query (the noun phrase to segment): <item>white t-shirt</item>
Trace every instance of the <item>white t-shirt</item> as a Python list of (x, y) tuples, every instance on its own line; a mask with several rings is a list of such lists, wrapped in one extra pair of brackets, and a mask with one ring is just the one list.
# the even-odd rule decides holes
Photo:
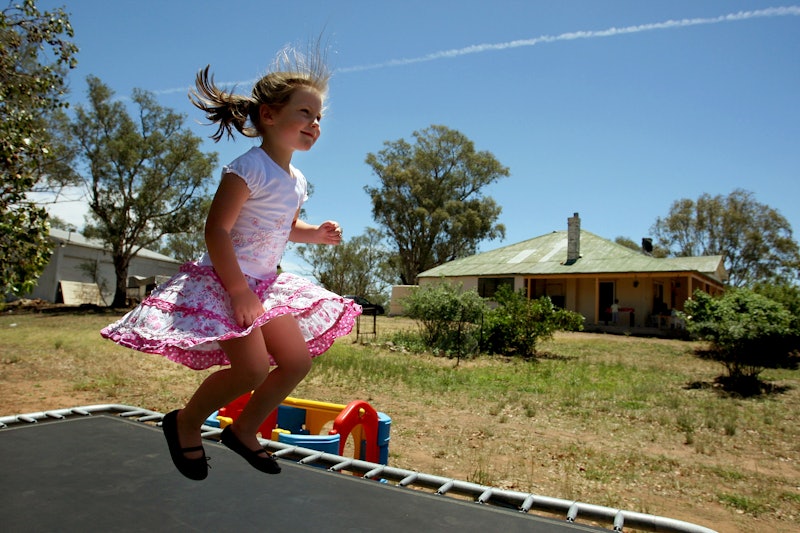
[[(269, 157), (260, 147), (254, 147), (223, 168), (222, 174), (231, 173), (243, 178), (250, 191), (250, 195), (243, 205), (231, 232), (233, 244), (241, 270), (245, 274), (259, 279), (263, 279), (276, 272), (286, 246), (294, 217), (298, 210), (307, 199), (307, 181), (299, 170), (292, 166), (290, 175)], [(212, 266), (209, 254), (205, 253), (199, 261), (201, 265)]]

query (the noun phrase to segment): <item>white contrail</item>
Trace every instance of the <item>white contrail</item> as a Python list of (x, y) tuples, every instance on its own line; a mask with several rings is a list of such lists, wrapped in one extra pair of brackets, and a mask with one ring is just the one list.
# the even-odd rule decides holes
[(660, 30), (747, 20), (757, 18), (800, 15), (800, 6), (786, 6), (739, 12), (715, 17), (684, 19), (630, 26), (619, 28), (614, 27), (597, 31), (580, 31), (564, 33), (557, 35), (545, 35), (530, 39), (517, 40), (501, 43), (472, 45), (467, 47), (436, 52), (416, 58), (399, 59), (375, 64), (341, 68), (335, 72), (340, 73), (345, 73), (408, 65), (412, 64), (492, 51), (534, 46), (540, 44), (581, 39), (591, 39)]
[[(250, 80), (231, 82), (218, 82), (217, 87), (226, 87), (232, 89), (232, 88), (242, 86), (251, 88), (258, 78)], [(193, 86), (177, 87), (169, 89), (164, 89), (152, 91), (153, 94), (158, 95), (162, 95), (178, 93), (188, 93), (189, 90), (195, 88)]]
[[(618, 28), (614, 27), (603, 30), (589, 30), (563, 33), (558, 35), (544, 35), (530, 39), (517, 40), (500, 43), (492, 43), (473, 45), (461, 48), (440, 51), (416, 58), (397, 59), (379, 63), (335, 69), (337, 74), (348, 73), (402, 66), (486, 52), (533, 46), (561, 41), (603, 38), (644, 32), (732, 22), (769, 17), (800, 16), (800, 6), (785, 6), (738, 12), (714, 17), (673, 20)], [(155, 91), (155, 94), (167, 94), (188, 91), (187, 87)], [(255, 80), (249, 82), (223, 83), (227, 86), (252, 84)]]

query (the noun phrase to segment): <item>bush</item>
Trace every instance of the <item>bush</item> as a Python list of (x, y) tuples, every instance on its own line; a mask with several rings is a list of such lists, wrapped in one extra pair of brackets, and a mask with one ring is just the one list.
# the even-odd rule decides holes
[(786, 337), (784, 345), (782, 349), (788, 352), (794, 351), (800, 353), (800, 286), (788, 283), (777, 283), (763, 282), (756, 285), (753, 290), (757, 293), (783, 305), (792, 317), (790, 325), (791, 333)]
[(458, 357), (477, 353), (479, 348), (480, 324), (487, 307), (483, 300), (475, 291), (463, 291), (461, 286), (445, 282), (416, 289), (404, 300), (406, 312), (410, 317), (420, 321), (422, 338), (425, 345), (436, 352)]
[(495, 297), (498, 307), (488, 313), (485, 320), (482, 350), (490, 353), (527, 356), (535, 355), (537, 341), (550, 339), (555, 331), (562, 330), (579, 331), (583, 326), (583, 318), (580, 314), (555, 307), (549, 297), (542, 297), (536, 300), (529, 300), (523, 291), (515, 292), (508, 286), (499, 287)]
[(710, 357), (724, 365), (733, 381), (752, 381), (767, 367), (783, 366), (788, 359), (785, 340), (792, 334), (792, 315), (783, 305), (753, 291), (741, 288), (730, 288), (720, 297), (712, 297), (703, 291), (696, 291), (691, 299), (685, 303), (685, 316), (687, 331), (697, 338), (712, 343)]
[(460, 356), (482, 352), (494, 354), (530, 356), (535, 355), (537, 341), (550, 339), (555, 331), (562, 330), (578, 331), (582, 329), (584, 319), (580, 314), (555, 307), (547, 296), (536, 300), (529, 300), (523, 291), (515, 292), (510, 287), (501, 287), (495, 295), (497, 309), (489, 310), (484, 301), (475, 291), (463, 291), (460, 285), (443, 282), (435, 285), (416, 289), (404, 301), (406, 311), (409, 316), (420, 321), (422, 342), (435, 353)]

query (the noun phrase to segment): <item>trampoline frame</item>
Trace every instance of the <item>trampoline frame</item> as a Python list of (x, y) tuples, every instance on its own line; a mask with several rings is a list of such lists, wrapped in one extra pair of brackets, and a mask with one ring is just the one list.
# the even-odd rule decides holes
[[(516, 510), (521, 513), (536, 511), (574, 523), (580, 518), (611, 526), (615, 532), (622, 532), (624, 526), (641, 530), (662, 533), (718, 533), (712, 529), (692, 523), (665, 517), (518, 491), (495, 488), (470, 482), (398, 468), (323, 452), (285, 443), (261, 439), (261, 443), (278, 457), (296, 460), (298, 464), (324, 466), (330, 471), (342, 473), (347, 472), (369, 479), (387, 482), (392, 481), (399, 487), (413, 488), (417, 487), (432, 490), (436, 495), (469, 497), (477, 504)], [(71, 416), (91, 416), (98, 413), (115, 415), (143, 423), (160, 424), (163, 414), (143, 408), (119, 404), (99, 404), (0, 417), (0, 431), (14, 424), (61, 420)], [(218, 440), (222, 429), (204, 425), (201, 433), (203, 438)]]

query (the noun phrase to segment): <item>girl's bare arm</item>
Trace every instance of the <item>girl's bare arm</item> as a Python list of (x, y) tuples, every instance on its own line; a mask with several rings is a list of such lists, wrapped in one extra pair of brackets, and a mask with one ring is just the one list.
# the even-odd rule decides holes
[(228, 173), (223, 176), (210, 208), (205, 227), (205, 238), (210, 258), (216, 272), (230, 296), (234, 319), (242, 328), (252, 324), (254, 320), (264, 312), (261, 302), (249, 287), (238, 263), (230, 234), (242, 206), (251, 193), (243, 179), (234, 174)]

